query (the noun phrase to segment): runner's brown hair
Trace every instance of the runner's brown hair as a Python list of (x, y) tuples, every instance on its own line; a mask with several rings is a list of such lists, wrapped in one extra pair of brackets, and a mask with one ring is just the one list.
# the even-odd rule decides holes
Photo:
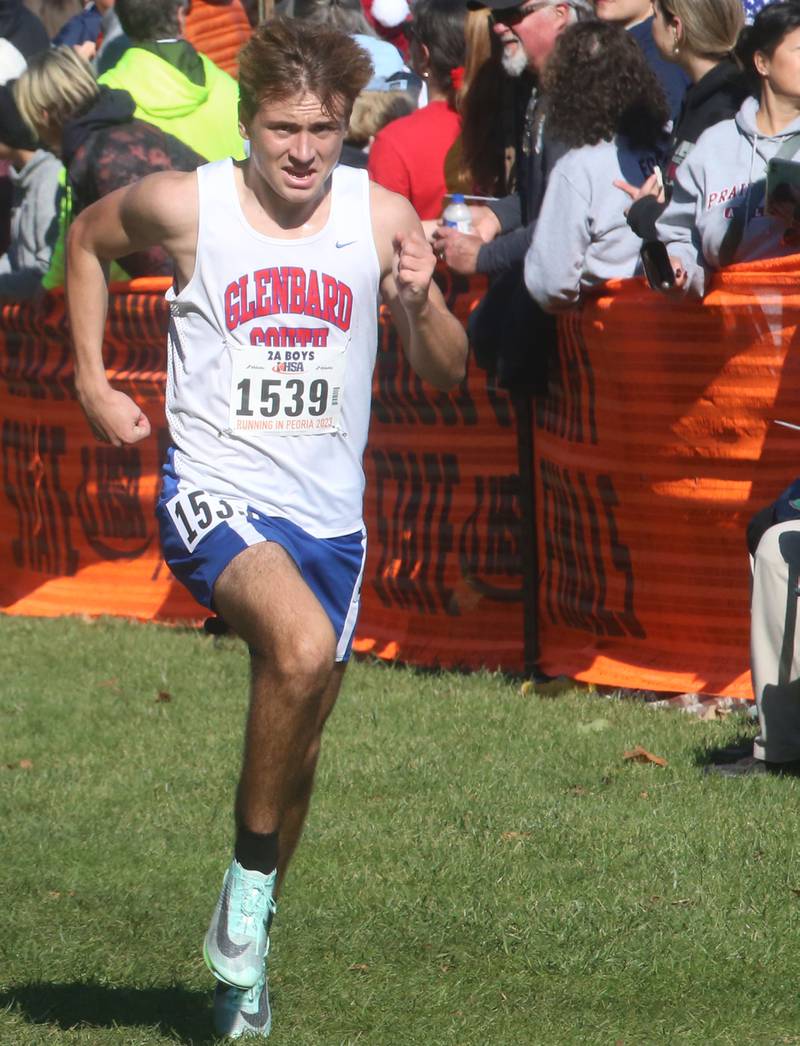
[(356, 97), (371, 79), (373, 70), (370, 56), (347, 34), (322, 26), (310, 26), (302, 20), (277, 17), (266, 22), (256, 30), (239, 55), (240, 121), (247, 126), (262, 103), (282, 100), (297, 93), (308, 92), (318, 97), (327, 115), (348, 120)]

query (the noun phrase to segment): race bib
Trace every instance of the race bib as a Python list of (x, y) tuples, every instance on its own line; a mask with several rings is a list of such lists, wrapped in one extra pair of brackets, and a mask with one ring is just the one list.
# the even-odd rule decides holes
[(261, 433), (282, 436), (330, 434), (339, 430), (347, 346), (341, 345), (307, 349), (270, 348), (262, 346), (231, 346), (232, 365), (229, 416), (230, 430), (235, 433)]
[(175, 527), (189, 552), (193, 551), (199, 541), (221, 523), (236, 517), (247, 517), (247, 506), (242, 502), (216, 497), (201, 490), (189, 490), (174, 496), (165, 506), (171, 517)]

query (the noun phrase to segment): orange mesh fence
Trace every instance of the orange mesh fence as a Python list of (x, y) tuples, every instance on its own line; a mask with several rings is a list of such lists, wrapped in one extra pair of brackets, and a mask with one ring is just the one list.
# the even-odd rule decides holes
[[(797, 340), (800, 294), (795, 260), (783, 260), (724, 272), (703, 305), (662, 300), (634, 280), (615, 286), (562, 324), (559, 352), (549, 395), (538, 406), (535, 430), (542, 667), (547, 671), (617, 685), (748, 695), (748, 572), (744, 533), (749, 516), (785, 487), (796, 473), (800, 436), (770, 423), (776, 418), (800, 422)], [(140, 402), (154, 427), (151, 439), (120, 450), (95, 443), (75, 400), (62, 300), (53, 296), (44, 311), (8, 306), (0, 316), (3, 488), (0, 497), (0, 606), (8, 612), (41, 615), (109, 613), (142, 618), (196, 620), (205, 614), (171, 577), (159, 555), (153, 508), (168, 436), (163, 422), (165, 281), (148, 280), (121, 287), (112, 295), (106, 345), (109, 376)], [(408, 366), (385, 314), (373, 390), (373, 420), (365, 461), (367, 481), (365, 512), (370, 542), (356, 650), (416, 663), (521, 668), (523, 663), (519, 509), (514, 422), (506, 395), (492, 390), (474, 364), (461, 388), (447, 396), (425, 387)], [(482, 283), (454, 279), (445, 289), (450, 306), (464, 320), (483, 290)]]
[[(115, 386), (136, 397), (153, 425), (153, 437), (133, 446), (119, 449), (95, 442), (75, 400), (62, 300), (52, 296), (44, 314), (19, 305), (3, 311), (0, 335), (0, 402), (2, 406), (3, 491), (0, 500), (0, 606), (8, 613), (43, 615), (107, 613), (142, 618), (198, 620), (205, 613), (172, 577), (160, 558), (153, 508), (168, 438), (163, 419), (164, 351), (167, 311), (163, 297), (166, 281), (139, 280), (112, 296), (106, 340), (107, 370)], [(370, 542), (356, 650), (423, 663), (520, 667), (522, 635), (514, 435), (507, 398), (491, 391), (477, 369), (457, 392), (447, 396), (424, 386), (406, 364), (393, 328), (384, 315), (374, 387), (374, 416), (365, 462), (367, 493), (365, 510)], [(465, 319), (476, 290), (463, 280), (447, 290), (452, 308)]]
[(135, 397), (153, 424), (154, 437), (133, 446), (119, 449), (95, 442), (73, 394), (73, 373), (61, 296), (51, 295), (45, 312), (17, 305), (3, 309), (0, 354), (0, 399), (2, 406), (3, 491), (0, 506), (1, 606), (9, 613), (52, 616), (71, 613), (116, 614), (145, 618), (201, 618), (202, 610), (172, 579), (160, 556), (153, 514), (160, 465), (168, 440), (163, 416), (164, 350), (167, 315), (163, 292), (169, 281), (139, 281), (131, 284), (139, 293), (111, 295), (106, 342), (107, 370), (117, 386)]
[(543, 669), (601, 683), (749, 696), (748, 561), (744, 534), (751, 514), (768, 503), (799, 473), (800, 435), (772, 424), (774, 418), (800, 422), (797, 333), (800, 311), (800, 285), (796, 258), (737, 266), (719, 275), (703, 305), (667, 300), (648, 291), (639, 280), (618, 284), (561, 324), (557, 381), (537, 413), (536, 442), (539, 552), (542, 575), (540, 634)]
[[(365, 463), (366, 478), (365, 517), (370, 537), (361, 616), (354, 649), (425, 665), (522, 668), (522, 582), (519, 547), (520, 525), (517, 506), (518, 474), (513, 419), (507, 395), (488, 388), (485, 374), (473, 365), (457, 393), (441, 394), (424, 385), (408, 366), (394, 330), (384, 312), (380, 352), (373, 391), (373, 413)], [(450, 308), (463, 322), (483, 291), (483, 283), (454, 278), (445, 291)]]

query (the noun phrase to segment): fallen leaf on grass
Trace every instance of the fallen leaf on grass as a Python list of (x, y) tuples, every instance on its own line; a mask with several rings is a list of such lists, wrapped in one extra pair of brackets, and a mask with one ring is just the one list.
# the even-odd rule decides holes
[(521, 839), (530, 838), (532, 833), (528, 832), (508, 831), (501, 834), (501, 839), (506, 842), (519, 840)]
[(171, 702), (172, 698), (170, 692), (164, 690), (160, 690), (157, 695), (156, 699), (156, 703), (167, 703)]
[(362, 963), (358, 963), (356, 964), (352, 964), (348, 967), (348, 971), (353, 972), (358, 972), (362, 973), (368, 971), (369, 967), (368, 964)]
[(591, 721), (578, 724), (576, 729), (579, 734), (585, 734), (601, 732), (609, 728), (612, 724), (606, 719), (602, 718), (598, 718)]
[(5, 768), (9, 770), (19, 769), (26, 770), (31, 770), (33, 767), (33, 762), (28, 759), (22, 759), (15, 763), (6, 763)]
[(569, 677), (561, 675), (550, 679), (537, 681), (533, 680), (526, 680), (520, 687), (520, 696), (530, 696), (534, 695), (539, 697), (554, 698), (560, 696), (568, 691), (585, 685)]
[(664, 767), (668, 766), (667, 760), (650, 752), (640, 745), (636, 745), (632, 750), (624, 752), (623, 757), (624, 760), (634, 761), (646, 763), (652, 763), (659, 766)]
[(699, 717), (701, 721), (712, 721), (723, 720), (731, 716), (733, 713), (732, 709), (725, 707), (721, 707), (711, 702), (708, 707)]

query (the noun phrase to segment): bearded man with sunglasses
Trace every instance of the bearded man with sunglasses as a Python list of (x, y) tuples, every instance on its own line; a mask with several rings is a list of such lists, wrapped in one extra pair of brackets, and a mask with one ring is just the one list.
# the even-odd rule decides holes
[(529, 298), (523, 284), (522, 267), (530, 243), (550, 172), (566, 149), (548, 135), (538, 83), (560, 33), (572, 23), (594, 17), (592, 0), (528, 0), (510, 7), (507, 0), (467, 0), (470, 8), (490, 7), (493, 30), (502, 45), (501, 65), (506, 74), (521, 86), (520, 124), (516, 138), (516, 192), (498, 201), (472, 209), (475, 234), (460, 233), (454, 228), (440, 227), (434, 231), (434, 248), (454, 271), (467, 275), (481, 271), (494, 279), (488, 293), (472, 317), (469, 330), (479, 363), (496, 372), (499, 383), (508, 388), (538, 390), (544, 381), (543, 364), (544, 352), (530, 352), (531, 342), (552, 337), (552, 320), (540, 311)]

